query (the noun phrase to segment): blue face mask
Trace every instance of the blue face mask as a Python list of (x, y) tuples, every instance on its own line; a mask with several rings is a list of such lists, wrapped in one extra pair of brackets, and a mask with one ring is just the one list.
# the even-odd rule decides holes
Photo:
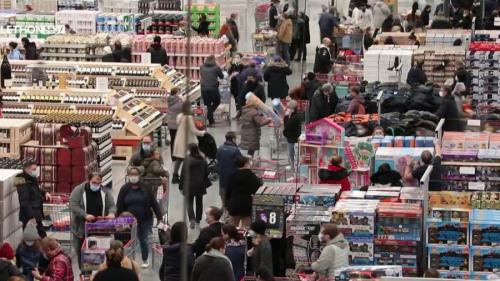
[(94, 192), (95, 192), (99, 191), (101, 186), (99, 185), (94, 185), (90, 184), (90, 190)]

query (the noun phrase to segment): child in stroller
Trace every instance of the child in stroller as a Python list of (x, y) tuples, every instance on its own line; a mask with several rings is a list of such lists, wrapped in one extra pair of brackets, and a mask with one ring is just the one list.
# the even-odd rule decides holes
[(198, 138), (200, 151), (206, 156), (206, 158), (210, 160), (208, 164), (208, 171), (209, 175), (208, 176), (211, 182), (218, 180), (218, 176), (217, 163), (216, 157), (217, 151), (217, 145), (212, 135), (208, 133), (207, 133), (202, 136)]

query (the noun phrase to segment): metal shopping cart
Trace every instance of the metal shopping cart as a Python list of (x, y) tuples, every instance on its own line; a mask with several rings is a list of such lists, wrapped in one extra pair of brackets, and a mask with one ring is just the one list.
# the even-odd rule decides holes
[(231, 122), (231, 104), (232, 98), (231, 100), (232, 95), (230, 89), (230, 82), (229, 78), (226, 78), (221, 80), (219, 86), (220, 100), (220, 104), (216, 111), (214, 113), (214, 120), (227, 121), (229, 125)]
[(158, 272), (161, 266), (161, 265), (163, 258), (163, 248), (162, 246), (158, 244), (154, 244), (151, 248), (152, 256), (152, 267), (153, 271)]
[(43, 207), (45, 218), (42, 222), (46, 232), (49, 237), (57, 239), (63, 247), (67, 253), (71, 253), (72, 247), (72, 240), (70, 228), (71, 212), (69, 208), (69, 194), (53, 194), (50, 202), (44, 203)]

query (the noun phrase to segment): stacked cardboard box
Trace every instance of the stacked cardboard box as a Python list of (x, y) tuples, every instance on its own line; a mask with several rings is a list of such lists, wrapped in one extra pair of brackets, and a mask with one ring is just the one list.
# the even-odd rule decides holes
[(18, 170), (8, 169), (0, 169), (0, 217), (2, 221), (0, 225), (0, 237), (1, 241), (8, 241), (15, 249), (22, 239), (22, 225), (19, 221), (19, 201), (17, 191), (14, 185), (14, 176), (22, 171)]
[(31, 139), (31, 133), (32, 119), (0, 119), (0, 157), (10, 157), (15, 158), (19, 157), (20, 153), (20, 145), (23, 144)]
[(472, 90), (473, 94), (472, 99), (472, 104), (476, 106), (479, 105), (493, 105), (498, 106), (500, 98), (500, 73), (499, 69), (500, 65), (500, 43), (484, 43), (480, 42), (471, 44), (469, 50), (467, 53), (467, 62), (472, 75)]
[(453, 78), (456, 70), (455, 65), (455, 61), (465, 59), (465, 53), (463, 47), (449, 47), (443, 48), (439, 46), (435, 46), (427, 48), (421, 48), (414, 51), (414, 60), (423, 60), (424, 64), (423, 68), (429, 81), (434, 81), (435, 83), (442, 84), (448, 79)]

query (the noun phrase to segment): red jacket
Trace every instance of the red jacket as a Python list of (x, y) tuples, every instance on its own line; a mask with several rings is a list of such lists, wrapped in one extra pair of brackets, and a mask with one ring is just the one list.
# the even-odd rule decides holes
[(322, 184), (340, 184), (341, 186), (341, 192), (348, 191), (351, 189), (349, 179), (348, 181), (349, 174), (346, 169), (340, 166), (333, 165), (329, 165), (327, 169), (320, 169), (318, 173), (318, 175), (320, 179), (319, 183)]
[(55, 256), (50, 259), (47, 269), (43, 275), (42, 281), (74, 281), (74, 277), (73, 275), (71, 258), (60, 249)]

